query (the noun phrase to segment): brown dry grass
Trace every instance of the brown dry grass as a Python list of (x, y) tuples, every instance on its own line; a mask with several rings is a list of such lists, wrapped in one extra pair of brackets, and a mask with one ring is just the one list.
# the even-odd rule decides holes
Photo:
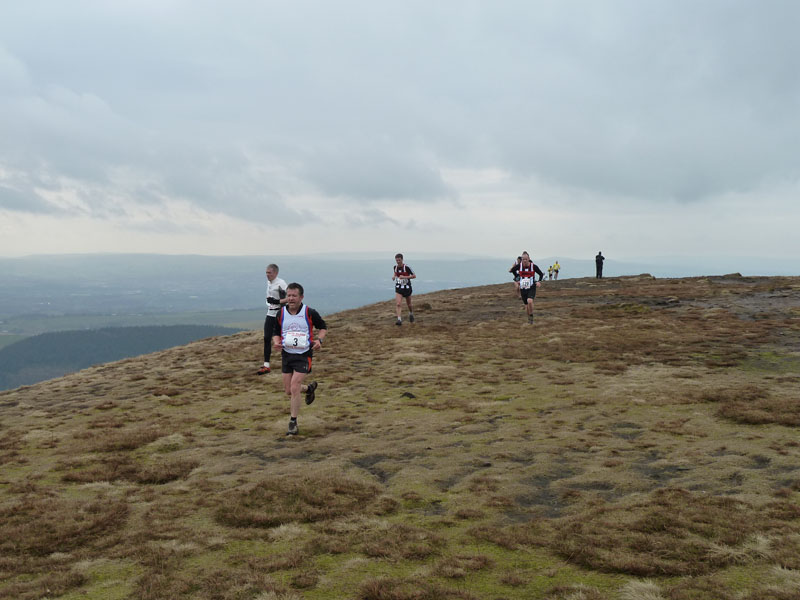
[(62, 477), (62, 481), (74, 483), (109, 482), (124, 480), (144, 484), (164, 484), (185, 477), (200, 464), (196, 460), (182, 459), (173, 460), (163, 459), (157, 459), (144, 464), (138, 464), (129, 457), (124, 455), (113, 455), (106, 457), (101, 457), (87, 466), (83, 463), (65, 463), (60, 467), (66, 471)]
[(279, 377), (257, 377), (261, 332), (247, 332), (107, 365), (0, 395), (0, 598), (207, 598), (275, 600), (365, 598), (396, 600), (433, 598), (682, 599), (788, 600), (800, 590), (800, 444), (797, 440), (800, 370), (800, 279), (727, 277), (667, 280), (645, 277), (547, 282), (536, 300), (536, 325), (529, 327), (509, 285), (440, 292), (418, 299), (417, 323), (393, 327), (391, 302), (330, 316), (331, 340), (315, 360), (314, 378), (321, 382), (315, 405), (301, 409), (301, 436), (285, 438), (287, 407)]
[(494, 561), (490, 557), (483, 555), (458, 555), (445, 558), (437, 564), (434, 571), (444, 577), (455, 579), (465, 578), (469, 573), (483, 569), (492, 566)]
[(238, 527), (272, 527), (294, 522), (310, 522), (326, 520), (347, 515), (357, 510), (363, 510), (366, 504), (378, 495), (380, 489), (374, 485), (336, 475), (289, 475), (262, 481), (248, 489), (235, 493), (217, 510), (216, 517), (223, 524)]
[[(99, 434), (93, 431), (84, 433), (89, 442), (88, 447), (89, 451), (104, 452), (116, 452), (134, 450), (143, 446), (163, 436), (164, 432), (157, 428), (149, 427), (140, 427), (128, 429), (117, 430), (118, 425), (114, 423), (106, 426), (105, 430)], [(93, 423), (92, 428), (97, 427), (97, 423)]]
[(594, 569), (642, 576), (699, 575), (734, 564), (751, 562), (764, 558), (756, 549), (746, 547), (755, 535), (791, 531), (800, 526), (791, 524), (800, 517), (800, 506), (793, 503), (770, 503), (757, 507), (732, 498), (714, 497), (679, 489), (658, 490), (642, 500), (602, 506), (580, 511), (554, 524), (549, 544), (559, 554), (572, 562)]
[(393, 524), (387, 527), (374, 531), (367, 530), (360, 535), (361, 540), (360, 549), (366, 556), (392, 560), (421, 560), (437, 554), (445, 544), (444, 539), (435, 533), (423, 528), (402, 524)]
[(129, 512), (128, 505), (122, 501), (98, 497), (89, 502), (46, 497), (27, 497), (0, 508), (0, 550), (5, 554), (12, 555), (43, 556), (58, 552), (68, 552), (83, 546), (97, 543), (104, 538), (111, 536), (124, 524)]
[(476, 600), (477, 596), (462, 590), (449, 589), (441, 585), (422, 581), (385, 578), (376, 578), (363, 583), (356, 598), (360, 600)]

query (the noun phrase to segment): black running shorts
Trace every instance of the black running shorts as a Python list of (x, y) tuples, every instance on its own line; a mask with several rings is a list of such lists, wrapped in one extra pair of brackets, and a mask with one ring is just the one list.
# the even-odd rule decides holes
[(307, 374), (312, 372), (312, 358), (307, 354), (293, 354), (282, 351), (282, 373), (288, 374), (291, 373), (302, 373)]
[(412, 288), (410, 286), (401, 288), (397, 287), (395, 288), (395, 292), (405, 298), (411, 296), (412, 294)]
[(527, 304), (529, 298), (532, 302), (535, 297), (536, 293), (536, 287), (534, 283), (533, 287), (526, 289), (520, 289), (521, 297), (523, 304)]

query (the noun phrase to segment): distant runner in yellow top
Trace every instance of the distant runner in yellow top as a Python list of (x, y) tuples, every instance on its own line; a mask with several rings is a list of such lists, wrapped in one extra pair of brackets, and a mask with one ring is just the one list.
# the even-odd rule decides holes
[(554, 279), (558, 281), (558, 277), (560, 269), (560, 265), (557, 260), (556, 260), (554, 264), (553, 265)]

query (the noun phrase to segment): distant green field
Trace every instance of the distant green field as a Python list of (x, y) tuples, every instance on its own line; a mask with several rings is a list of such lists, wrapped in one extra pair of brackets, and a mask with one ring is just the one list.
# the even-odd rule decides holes
[(10, 389), (23, 385), (30, 385), (47, 379), (56, 378), (92, 366), (184, 345), (197, 340), (234, 334), (238, 329), (214, 325), (200, 325), (196, 324), (154, 325), (127, 327), (111, 327), (50, 332), (28, 337), (0, 349), (0, 390)]
[(23, 339), (28, 336), (23, 335), (9, 334), (0, 334), (0, 348), (2, 348)]
[(77, 315), (47, 316), (37, 315), (13, 317), (3, 321), (1, 328), (8, 331), (10, 335), (0, 335), (0, 347), (31, 335), (59, 331), (103, 328), (160, 325), (214, 325), (244, 329), (260, 329), (263, 325), (265, 309), (194, 312), (128, 314), (122, 315)]

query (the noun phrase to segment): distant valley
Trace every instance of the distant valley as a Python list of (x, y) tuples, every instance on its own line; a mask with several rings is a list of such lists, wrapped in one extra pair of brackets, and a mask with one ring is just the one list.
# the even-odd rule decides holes
[(149, 353), (206, 338), (236, 333), (240, 329), (202, 325), (172, 325), (174, 326), (118, 327), (79, 331), (50, 332), (29, 337), (0, 349), (0, 390), (10, 389), (62, 376), (91, 366)]

